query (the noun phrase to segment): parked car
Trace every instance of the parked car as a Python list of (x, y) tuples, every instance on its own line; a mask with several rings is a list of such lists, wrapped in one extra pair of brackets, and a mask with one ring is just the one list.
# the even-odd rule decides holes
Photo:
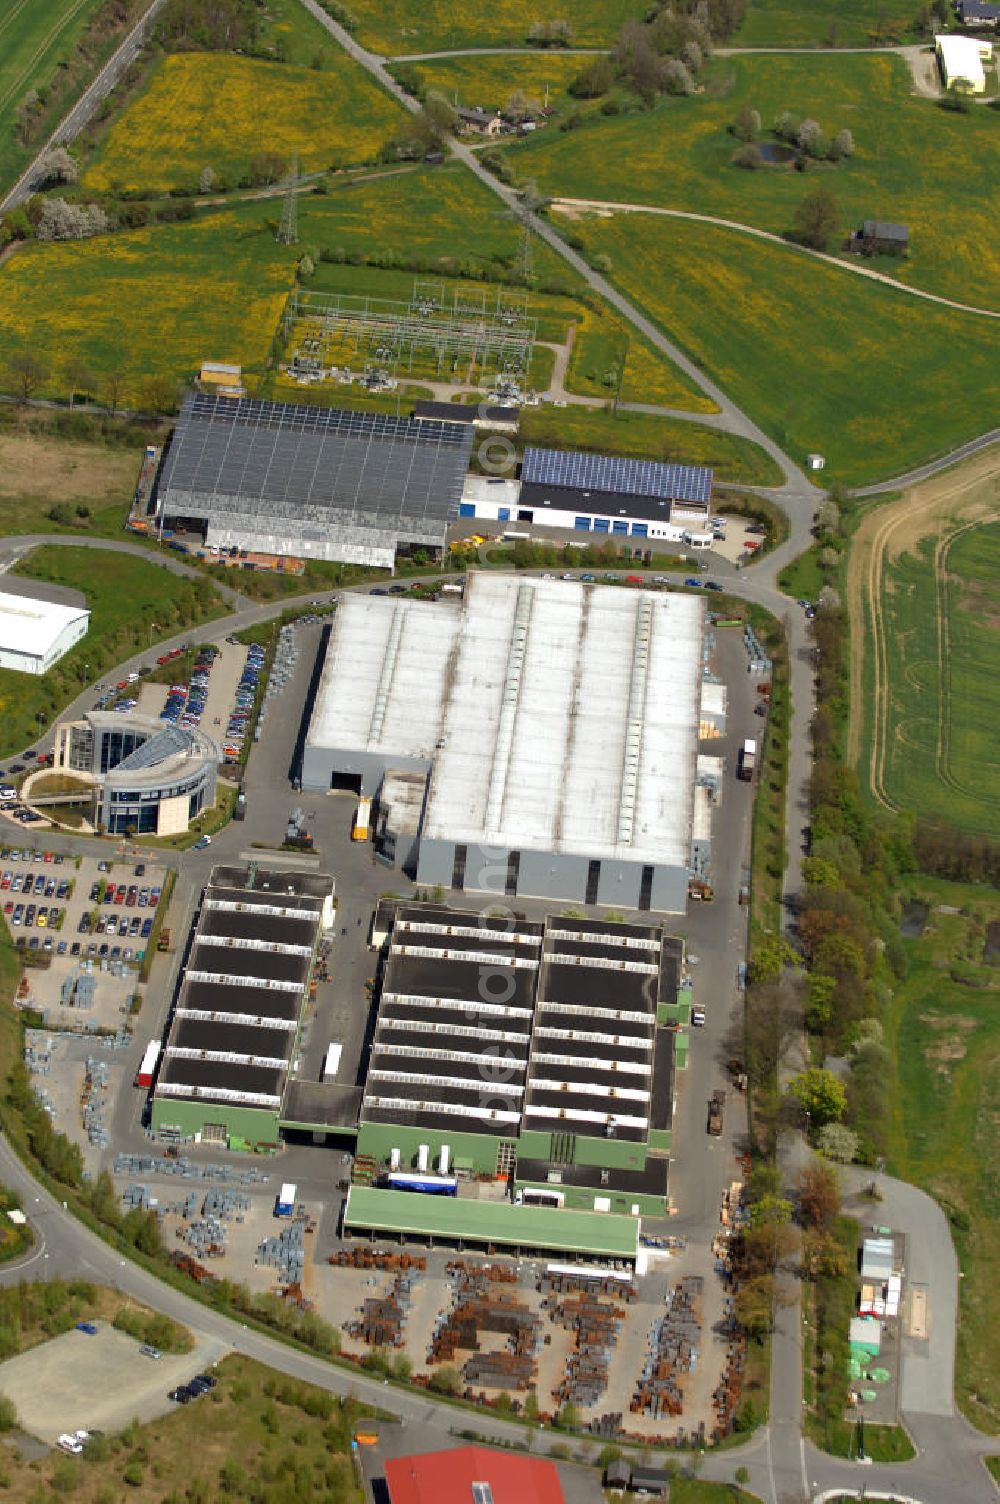
[(96, 1335), (98, 1330), (96, 1324), (90, 1321), (81, 1321), (76, 1324), (76, 1330), (80, 1331), (89, 1336)]

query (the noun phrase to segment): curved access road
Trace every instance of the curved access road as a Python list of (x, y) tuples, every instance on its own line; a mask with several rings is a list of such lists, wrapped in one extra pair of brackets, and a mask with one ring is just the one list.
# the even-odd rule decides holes
[(185, 578), (210, 582), (224, 600), (236, 610), (252, 607), (253, 603), (230, 586), (183, 562), (181, 558), (128, 541), (100, 537), (42, 533), (38, 534), (0, 537), (0, 572), (4, 572), (17, 558), (36, 547), (48, 546), (100, 549), (126, 554)]
[(917, 483), (949, 469), (1000, 442), (1000, 428), (994, 428), (975, 439), (936, 459), (892, 479), (852, 490), (851, 495), (863, 498), (883, 495)]
[(594, 200), (559, 196), (551, 199), (551, 207), (558, 212), (583, 212), (641, 214), (706, 224), (740, 233), (816, 260), (832, 268), (888, 286), (894, 290), (962, 313), (1000, 320), (1000, 311), (964, 303), (902, 282), (884, 273), (796, 243), (774, 232), (723, 217), (648, 204), (603, 200)]
[[(585, 283), (709, 396), (729, 422), (729, 431), (741, 435), (762, 447), (775, 461), (787, 479), (779, 492), (789, 501), (814, 506), (823, 493), (816, 488), (788, 455), (742, 411), (684, 352), (664, 335), (660, 328), (559, 236), (551, 224), (526, 208), (517, 192), (492, 176), (477, 160), (474, 152), (461, 141), (450, 141), (450, 152), (489, 192), (500, 199), (512, 214), (530, 225), (533, 232), (583, 279)], [(360, 66), (407, 111), (415, 114), (420, 104), (404, 91), (388, 70), (385, 59), (365, 49), (314, 0), (300, 0), (303, 5), (356, 63)]]

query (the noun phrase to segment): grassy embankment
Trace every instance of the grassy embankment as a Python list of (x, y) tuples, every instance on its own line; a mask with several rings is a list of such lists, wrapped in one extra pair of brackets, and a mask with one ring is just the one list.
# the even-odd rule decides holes
[[(980, 433), (984, 414), (1000, 400), (1000, 367), (994, 321), (946, 310), (818, 262), (793, 249), (754, 241), (736, 231), (645, 216), (620, 214), (573, 223), (573, 232), (592, 254), (610, 256), (613, 279), (801, 464), (813, 449), (827, 455), (826, 479), (855, 485), (897, 474)], [(922, 360), (900, 364), (896, 351), (919, 344)], [(659, 269), (655, 281), (647, 275), (651, 263)]]
[(97, 550), (59, 546), (34, 550), (17, 565), (14, 574), (84, 591), (91, 614), (89, 633), (49, 673), (34, 679), (11, 670), (0, 671), (0, 708), (3, 712), (0, 755), (8, 756), (28, 745), (88, 683), (94, 684), (106, 670), (150, 644), (223, 613), (225, 608), (209, 582), (178, 577), (155, 564), (132, 558), (124, 569), (121, 556)]

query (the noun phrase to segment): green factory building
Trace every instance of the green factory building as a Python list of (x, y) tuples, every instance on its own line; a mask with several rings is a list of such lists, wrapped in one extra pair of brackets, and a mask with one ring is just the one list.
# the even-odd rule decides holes
[[(449, 1226), (464, 1243), (534, 1248), (528, 1210), (577, 1212), (593, 1253), (605, 1256), (636, 1237), (636, 1218), (666, 1215), (677, 1027), (686, 1020), (687, 1000), (681, 991), (683, 945), (656, 925), (609, 924), (557, 915), (541, 921), (468, 914), (422, 904), (398, 904), (388, 920), (377, 1012), (359, 1119), (353, 1186), (345, 1217), (346, 1232), (384, 1235), (395, 1218), (400, 1235), (446, 1239)], [(406, 1177), (456, 1180), (458, 1209), (442, 1205), (449, 1196), (405, 1195)], [(623, 1219), (630, 1225), (601, 1236), (597, 1229)]]
[(252, 863), (248, 867), (216, 866), (203, 892), (184, 977), (160, 1062), (152, 1098), (151, 1125), (160, 1140), (192, 1138), (247, 1150), (277, 1149), (283, 1101), (320, 939), (333, 922), (333, 878), (313, 872), (271, 871)]

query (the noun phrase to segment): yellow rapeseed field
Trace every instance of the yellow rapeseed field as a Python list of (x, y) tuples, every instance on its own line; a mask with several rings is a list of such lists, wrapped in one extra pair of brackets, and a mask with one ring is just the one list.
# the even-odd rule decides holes
[(257, 153), (274, 152), (290, 161), (296, 151), (304, 171), (371, 161), (403, 117), (398, 107), (345, 58), (330, 60), (322, 71), (216, 53), (171, 54), (157, 67), (147, 88), (116, 119), (84, 176), (84, 184), (97, 190), (166, 190), (178, 186), (195, 186), (203, 169), (209, 167), (222, 179), (237, 181)]
[(63, 391), (62, 367), (69, 358), (82, 358), (101, 378), (116, 373), (128, 385), (153, 374), (179, 381), (191, 375), (204, 359), (234, 361), (259, 370), (267, 354), (283, 303), (294, 277), (295, 249), (278, 245), (265, 222), (249, 225), (226, 212), (178, 225), (165, 225), (77, 242), (30, 244), (0, 267), (0, 365), (14, 348), (32, 348), (51, 369), (46, 390)]

